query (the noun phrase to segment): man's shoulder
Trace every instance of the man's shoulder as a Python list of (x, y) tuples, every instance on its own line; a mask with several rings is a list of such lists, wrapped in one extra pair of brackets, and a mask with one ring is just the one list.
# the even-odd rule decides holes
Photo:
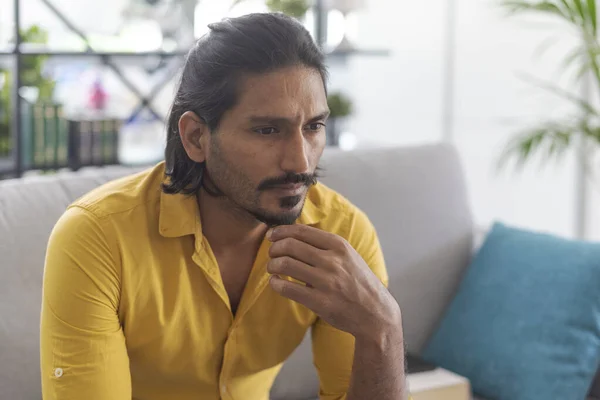
[(308, 194), (307, 201), (311, 202), (310, 206), (319, 213), (320, 218), (318, 225), (320, 229), (334, 233), (344, 237), (347, 236), (354, 227), (357, 220), (361, 222), (366, 219), (366, 215), (361, 209), (342, 194), (322, 183), (319, 183), (312, 187)]
[(164, 177), (164, 163), (160, 163), (154, 167), (113, 180), (97, 187), (87, 193), (72, 203), (69, 208), (77, 207), (85, 209), (100, 218), (126, 212), (138, 208), (147, 206), (160, 200), (161, 187)]
[(359, 209), (352, 202), (339, 192), (328, 186), (320, 182), (310, 188), (308, 195), (308, 199), (326, 214), (334, 212), (351, 213)]

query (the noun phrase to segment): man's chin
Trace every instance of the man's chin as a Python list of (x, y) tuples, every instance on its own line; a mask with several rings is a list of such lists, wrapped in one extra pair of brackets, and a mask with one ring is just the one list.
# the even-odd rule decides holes
[(281, 204), (272, 211), (264, 209), (252, 213), (257, 220), (264, 223), (269, 226), (286, 225), (290, 225), (294, 224), (301, 214), (304, 202), (303, 201), (290, 208), (286, 207), (281, 207)]
[(255, 218), (261, 222), (269, 226), (288, 225), (294, 224), (299, 217), (302, 212), (294, 211), (284, 211), (286, 212), (274, 213), (254, 213)]
[(305, 195), (296, 195), (294, 196), (278, 197), (275, 199), (269, 199), (271, 204), (265, 208), (265, 205), (258, 210), (252, 211), (251, 214), (259, 221), (269, 226), (286, 225), (293, 225), (301, 215), (305, 200)]

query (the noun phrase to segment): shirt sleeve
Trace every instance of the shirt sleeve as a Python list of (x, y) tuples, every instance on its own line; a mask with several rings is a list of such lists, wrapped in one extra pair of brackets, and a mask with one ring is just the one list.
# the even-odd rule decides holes
[(79, 207), (71, 207), (62, 216), (52, 231), (48, 245), (44, 272), (40, 335), (42, 390), (44, 400), (132, 400), (131, 381), (124, 335), (119, 321), (118, 312), (121, 275), (114, 245), (106, 234), (107, 228), (106, 221)]
[[(312, 328), (313, 359), (320, 381), (320, 400), (345, 400), (351, 376), (354, 352), (354, 336), (333, 327), (321, 319), (317, 319)], [(345, 238), (364, 260), (373, 272), (383, 283), (387, 288), (388, 282), (388, 276), (383, 255), (379, 241), (374, 227), (365, 214), (358, 209), (348, 220), (349, 228)]]

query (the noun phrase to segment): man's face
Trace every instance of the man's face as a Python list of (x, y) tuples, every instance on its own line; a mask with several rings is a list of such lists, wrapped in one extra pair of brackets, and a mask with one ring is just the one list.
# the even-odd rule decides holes
[(237, 104), (224, 114), (216, 133), (204, 138), (206, 149), (206, 182), (215, 186), (236, 206), (268, 225), (292, 224), (300, 216), (309, 187), (316, 182), (315, 171), (323, 151), (326, 139), (324, 124), (329, 113), (323, 81), (317, 70), (300, 66), (281, 69), (265, 74), (247, 76), (240, 85)]

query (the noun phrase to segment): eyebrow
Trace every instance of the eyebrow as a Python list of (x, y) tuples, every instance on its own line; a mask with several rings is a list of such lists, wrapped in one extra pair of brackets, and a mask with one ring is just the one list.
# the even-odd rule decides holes
[[(250, 116), (249, 121), (253, 123), (260, 123), (279, 124), (283, 124), (290, 123), (291, 120), (289, 118), (274, 116)], [(330, 115), (330, 111), (327, 110), (311, 118), (308, 123), (325, 119)]]

